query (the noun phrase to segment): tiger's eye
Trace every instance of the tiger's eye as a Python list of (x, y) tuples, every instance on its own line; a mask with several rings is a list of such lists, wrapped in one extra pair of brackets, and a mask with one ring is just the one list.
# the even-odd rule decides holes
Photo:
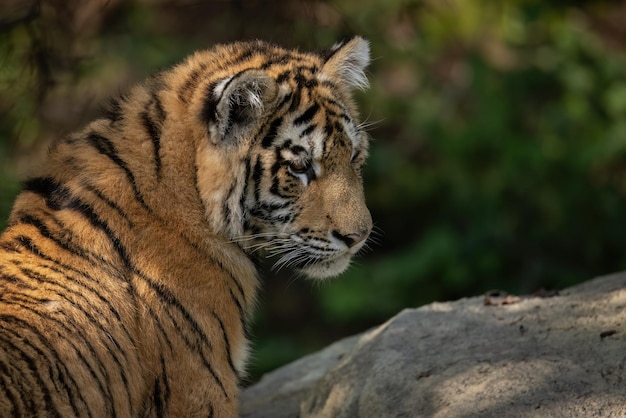
[(302, 174), (307, 173), (310, 169), (311, 166), (309, 161), (303, 160), (297, 160), (289, 162), (289, 167), (291, 171), (297, 174)]

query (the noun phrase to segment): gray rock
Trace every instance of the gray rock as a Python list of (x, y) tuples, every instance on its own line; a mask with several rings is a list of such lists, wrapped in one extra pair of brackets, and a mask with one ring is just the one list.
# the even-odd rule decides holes
[(384, 324), (365, 333), (345, 339), (266, 375), (255, 385), (242, 392), (241, 415), (246, 418), (438, 417), (626, 417), (626, 274), (622, 273), (593, 280), (566, 290), (551, 298), (524, 297), (510, 304), (486, 306), (484, 297), (474, 297), (446, 303), (435, 303), (416, 309), (406, 309)]

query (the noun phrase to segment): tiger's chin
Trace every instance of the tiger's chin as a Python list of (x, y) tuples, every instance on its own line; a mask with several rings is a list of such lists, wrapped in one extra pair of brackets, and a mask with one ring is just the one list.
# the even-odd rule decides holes
[(346, 271), (350, 264), (353, 254), (347, 253), (341, 255), (338, 257), (328, 260), (323, 260), (303, 266), (297, 269), (301, 273), (313, 279), (325, 279), (335, 277)]

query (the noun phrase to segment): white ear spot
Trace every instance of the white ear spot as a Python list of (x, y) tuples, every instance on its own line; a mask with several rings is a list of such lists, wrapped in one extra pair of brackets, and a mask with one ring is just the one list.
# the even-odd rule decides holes
[(336, 44), (331, 48), (332, 54), (328, 59), (324, 65), (323, 70), (328, 76), (338, 78), (344, 83), (351, 87), (363, 90), (367, 89), (369, 85), (365, 72), (366, 67), (370, 64), (370, 49), (369, 42), (360, 37), (355, 37), (345, 43)]
[(230, 76), (219, 81), (215, 87), (213, 91), (213, 94), (214, 98), (218, 99), (223, 93), (225, 88), (229, 83), (232, 80), (233, 76)]

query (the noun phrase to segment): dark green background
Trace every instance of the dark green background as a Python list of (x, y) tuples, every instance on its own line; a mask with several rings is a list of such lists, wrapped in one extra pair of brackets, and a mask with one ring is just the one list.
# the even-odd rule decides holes
[(528, 294), (541, 288), (558, 289), (592, 277), (626, 268), (626, 2), (618, 1), (429, 0), (221, 1), (7, 0), (0, 10), (0, 218), (3, 225), (18, 187), (18, 179), (53, 137), (86, 123), (105, 98), (199, 48), (231, 40), (259, 38), (305, 49), (324, 48), (347, 36), (360, 33), (372, 42), (371, 89), (358, 97), (374, 141), (365, 174), (367, 198), (379, 232), (367, 251), (341, 279), (320, 284), (284, 275), (267, 274), (252, 334), (255, 346), (251, 377), (335, 340), (379, 323), (406, 307), (479, 294), (493, 288)]

